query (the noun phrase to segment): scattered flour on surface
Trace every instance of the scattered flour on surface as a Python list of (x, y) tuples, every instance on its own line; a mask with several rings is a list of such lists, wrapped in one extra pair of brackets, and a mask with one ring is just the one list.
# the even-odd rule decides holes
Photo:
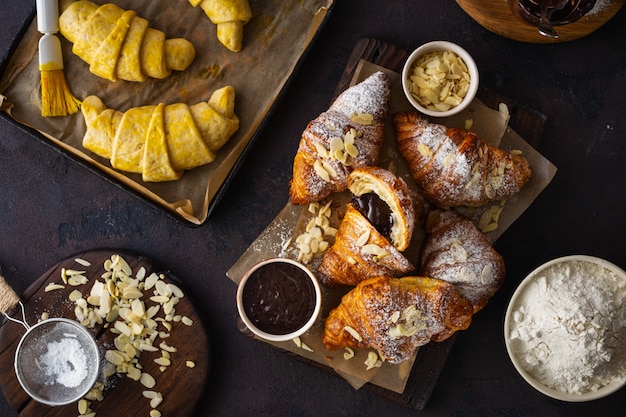
[(626, 282), (611, 270), (589, 261), (574, 261), (562, 264), (555, 264), (540, 272), (527, 287), (514, 307), (509, 333), (510, 345), (525, 371), (537, 380), (550, 388), (564, 392), (578, 394), (595, 391), (613, 382), (626, 380)]

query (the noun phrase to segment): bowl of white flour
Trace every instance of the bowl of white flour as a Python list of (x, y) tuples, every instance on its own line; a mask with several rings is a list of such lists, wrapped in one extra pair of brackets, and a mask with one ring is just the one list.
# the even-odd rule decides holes
[(546, 395), (559, 400), (574, 402), (588, 401), (604, 397), (620, 389), (626, 382), (626, 271), (609, 262), (592, 256), (576, 255), (559, 258), (548, 262), (531, 272), (518, 287), (511, 299), (505, 316), (504, 331), (506, 348), (513, 364), (523, 378), (534, 388)]

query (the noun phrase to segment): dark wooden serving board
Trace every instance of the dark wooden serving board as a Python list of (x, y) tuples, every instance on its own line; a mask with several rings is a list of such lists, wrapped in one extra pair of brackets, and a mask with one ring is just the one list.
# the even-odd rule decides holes
[[(446, 341), (438, 343), (430, 343), (419, 348), (412, 370), (403, 393), (400, 394), (370, 383), (365, 383), (364, 388), (376, 393), (383, 397), (417, 410), (424, 409), (455, 341), (455, 335)], [(335, 91), (333, 99), (348, 87), (361, 59), (365, 60), (396, 72), (401, 72), (404, 63), (410, 52), (391, 44), (372, 38), (361, 38), (355, 45)], [(484, 104), (492, 108), (497, 109), (500, 103), (507, 103), (511, 115), (509, 126), (525, 139), (532, 146), (536, 146), (539, 142), (546, 120), (545, 116), (527, 106), (487, 88), (481, 87), (477, 96)], [(317, 362), (311, 361), (301, 356), (292, 355), (296, 358), (329, 372), (334, 373), (333, 369)], [(251, 333), (240, 320), (238, 329), (251, 337)]]
[[(169, 338), (165, 339), (166, 343), (177, 348), (177, 352), (171, 354), (172, 363), (163, 373), (152, 359), (161, 356), (160, 352), (142, 352), (140, 359), (143, 369), (155, 378), (156, 384), (153, 390), (162, 393), (164, 400), (158, 408), (164, 416), (190, 416), (205, 391), (210, 365), (209, 339), (191, 299), (186, 294), (175, 307), (176, 313), (193, 319), (191, 327), (179, 322), (174, 324)], [(58, 263), (36, 280), (20, 297), (25, 308), (27, 322), (32, 326), (45, 311), (52, 317), (63, 317), (74, 319), (74, 303), (67, 298), (72, 290), (79, 289), (84, 295), (88, 294), (94, 281), (104, 273), (103, 262), (114, 254), (120, 254), (129, 264), (135, 273), (143, 266), (147, 271), (146, 277), (153, 272), (164, 274), (166, 281), (175, 284), (185, 291), (178, 279), (146, 257), (122, 251), (108, 250), (96, 250), (75, 255)], [(51, 407), (32, 400), (20, 386), (14, 370), (14, 360), (16, 347), (25, 330), (21, 325), (6, 320), (0, 329), (0, 384), (9, 403), (24, 417), (65, 417), (78, 415), (77, 405), (73, 403), (65, 406)], [(151, 408), (147, 399), (141, 394), (146, 388), (139, 382), (122, 375), (112, 378), (103, 392), (103, 401), (93, 401), (90, 408), (101, 416), (149, 416)], [(63, 289), (45, 292), (45, 287), (50, 283), (61, 283), (61, 268), (83, 270), (90, 279), (87, 284), (77, 287), (67, 286)], [(106, 349), (111, 348), (115, 335), (101, 326), (90, 330), (97, 340), (102, 358)], [(91, 266), (85, 267), (75, 262), (76, 257), (91, 261)], [(147, 307), (155, 303), (148, 300), (151, 292), (143, 299)], [(186, 367), (187, 359), (196, 363), (194, 368)], [(17, 308), (12, 316), (16, 318), (22, 314)], [(158, 330), (166, 330), (160, 325)], [(158, 337), (155, 346), (160, 343)]]

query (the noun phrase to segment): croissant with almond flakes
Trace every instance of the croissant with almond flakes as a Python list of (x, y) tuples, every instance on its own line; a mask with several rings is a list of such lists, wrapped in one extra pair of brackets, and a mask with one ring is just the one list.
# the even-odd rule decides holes
[(377, 165), (384, 138), (384, 124), (388, 113), (390, 88), (388, 76), (379, 71), (341, 93), (328, 109), (308, 124), (302, 135), (293, 165), (293, 175), (289, 187), (290, 202), (294, 204), (307, 204), (320, 201), (333, 193), (347, 190), (347, 176), (357, 167)]
[(363, 281), (343, 297), (340, 304), (330, 312), (325, 324), (322, 340), (327, 349), (334, 350), (346, 347), (355, 348), (375, 348), (384, 360), (396, 364), (408, 360), (419, 346), (423, 346), (440, 334), (444, 334), (448, 337), (457, 331), (466, 329), (471, 324), (472, 308), (468, 301), (460, 297), (453, 285), (441, 280), (417, 276), (398, 278), (380, 276)]
[(397, 144), (401, 153), (407, 161), (414, 179), (423, 192), (426, 199), (441, 208), (447, 208), (459, 206), (479, 207), (491, 201), (499, 201), (507, 199), (518, 193), (531, 178), (531, 168), (525, 158), (491, 146), (481, 139), (473, 132), (466, 130), (446, 127), (442, 125), (431, 123), (416, 112), (401, 112), (394, 116)]
[(503, 284), (505, 277), (505, 266), (503, 258), (491, 245), (483, 233), (478, 230), (471, 221), (455, 211), (433, 211), (427, 223), (428, 236), (422, 251), (422, 262), (420, 271), (423, 275), (443, 280), (454, 285), (460, 295), (472, 304), (475, 313), (485, 307), (488, 301)]
[(417, 219), (421, 213), (421, 207), (414, 202), (406, 182), (389, 171), (379, 167), (365, 167), (355, 169), (347, 178), (348, 187), (353, 196), (337, 231), (333, 245), (324, 253), (322, 261), (318, 269), (318, 276), (321, 282), (327, 286), (346, 285), (355, 285), (368, 278), (381, 275), (396, 277), (405, 275), (413, 270), (415, 266), (400, 252), (406, 250), (411, 240)]

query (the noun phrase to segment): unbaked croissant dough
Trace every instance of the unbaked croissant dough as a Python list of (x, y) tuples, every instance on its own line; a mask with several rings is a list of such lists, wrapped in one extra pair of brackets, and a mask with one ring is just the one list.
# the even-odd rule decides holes
[(208, 102), (203, 102), (188, 106), (182, 102), (169, 105), (161, 103), (155, 106), (144, 106), (132, 108), (123, 113), (106, 107), (97, 96), (90, 96), (84, 99), (81, 108), (87, 128), (83, 140), (83, 147), (102, 157), (110, 159), (113, 168), (129, 172), (142, 174), (142, 180), (148, 182), (167, 181), (179, 179), (184, 171), (212, 162), (216, 158), (216, 153), (239, 128), (239, 120), (234, 111), (235, 93), (233, 87), (227, 86), (214, 92)]
[(190, 42), (182, 38), (167, 39), (163, 32), (149, 27), (149, 22), (145, 19), (137, 16), (135, 11), (122, 9), (110, 2), (101, 6), (86, 0), (79, 0), (69, 5), (59, 16), (59, 28), (64, 37), (74, 44), (71, 51), (90, 65), (89, 69), (94, 74), (111, 81), (121, 80), (144, 82), (150, 77), (162, 79), (170, 75), (172, 70), (183, 71), (191, 64), (195, 57), (195, 48)]
[(200, 6), (212, 22), (217, 25), (217, 37), (220, 42), (231, 51), (238, 52), (242, 49), (243, 35), (243, 27), (252, 17), (252, 12), (248, 0), (188, 0), (195, 7)]
[(320, 201), (334, 192), (340, 192), (347, 189), (347, 176), (357, 167), (377, 165), (384, 138), (384, 125), (389, 108), (390, 89), (388, 76), (379, 71), (341, 93), (328, 109), (308, 124), (301, 137), (298, 149), (294, 159), (293, 172), (289, 193), (291, 204), (305, 204)]
[(326, 320), (322, 340), (326, 348), (332, 350), (348, 347), (353, 348), (375, 348), (386, 361), (396, 364), (408, 360), (418, 347), (428, 343), (435, 335), (445, 333), (449, 336), (458, 330), (466, 329), (471, 324), (472, 312), (471, 305), (457, 293), (453, 285), (441, 280), (423, 277), (415, 277), (392, 278), (381, 276), (363, 281), (343, 297), (340, 304), (330, 312)]
[(413, 177), (424, 193), (425, 198), (441, 208), (461, 206), (478, 207), (492, 201), (499, 201), (507, 199), (518, 193), (531, 178), (531, 168), (523, 156), (510, 153), (489, 145), (474, 133), (467, 130), (452, 128), (429, 122), (415, 112), (401, 113), (394, 116), (398, 148), (408, 163)]

